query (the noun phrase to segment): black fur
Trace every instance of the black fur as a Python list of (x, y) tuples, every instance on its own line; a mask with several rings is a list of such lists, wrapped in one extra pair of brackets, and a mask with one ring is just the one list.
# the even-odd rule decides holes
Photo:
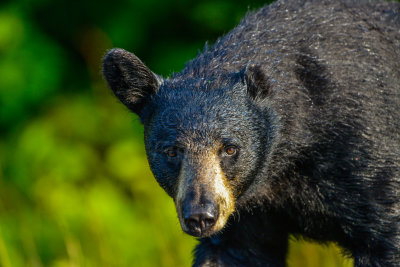
[(106, 56), (103, 61), (103, 73), (115, 95), (130, 109), (135, 113), (139, 113), (150, 95), (154, 94), (159, 86), (159, 81), (156, 75), (151, 72), (136, 56), (122, 49), (112, 49)]
[(238, 26), (188, 63), (182, 71), (171, 78), (162, 80), (153, 74), (131, 53), (115, 58), (115, 49), (104, 59), (104, 74), (114, 92), (130, 109), (139, 114), (145, 128), (145, 141), (149, 162), (158, 181), (171, 197), (175, 197), (180, 166), (180, 158), (172, 162), (164, 159), (163, 148), (173, 146), (181, 147), (182, 155), (214, 147), (221, 143), (235, 144), (240, 149), (235, 159), (221, 160), (221, 165), (236, 200), (235, 209), (224, 229), (210, 237), (202, 238), (196, 250), (194, 266), (284, 266), (288, 233), (300, 234), (318, 241), (336, 241), (355, 258), (355, 266), (400, 266), (400, 4), (395, 2), (319, 1), (284, 0), (274, 3), (246, 16)]

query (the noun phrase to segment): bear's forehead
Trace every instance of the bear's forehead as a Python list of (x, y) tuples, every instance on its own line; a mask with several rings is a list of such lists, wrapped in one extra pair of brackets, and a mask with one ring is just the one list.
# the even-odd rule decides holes
[(156, 139), (165, 139), (169, 136), (173, 139), (178, 140), (182, 143), (193, 144), (215, 144), (217, 140), (221, 140), (232, 136), (243, 135), (241, 132), (252, 127), (252, 112), (246, 104), (245, 96), (240, 91), (232, 94), (232, 90), (220, 89), (207, 90), (203, 88), (183, 87), (167, 88), (169, 87), (162, 87), (153, 100), (153, 107), (154, 111), (153, 118), (153, 131), (158, 133)]
[(157, 136), (153, 136), (158, 140), (165, 140), (176, 141), (187, 146), (192, 146), (193, 144), (209, 146), (213, 146), (230, 139), (234, 137), (240, 137), (246, 135), (247, 131), (255, 127), (253, 122), (249, 115), (249, 111), (238, 106), (230, 108), (222, 107), (218, 104), (211, 103), (210, 105), (199, 105), (196, 102), (180, 103), (173, 102), (168, 105), (164, 103), (163, 107), (159, 107), (159, 109), (155, 115), (152, 133), (157, 133)]
[(161, 103), (156, 105), (156, 120), (166, 126), (178, 127), (182, 129), (196, 129), (218, 127), (225, 127), (222, 125), (227, 124), (234, 126), (243, 122), (243, 120), (249, 119), (250, 110), (247, 106), (230, 99), (220, 99), (219, 97), (211, 98), (209, 97), (205, 98), (197, 95), (192, 97), (183, 96), (161, 99)]
[(233, 88), (219, 88), (213, 89), (191, 86), (184, 84), (183, 85), (174, 87), (162, 86), (155, 97), (156, 106), (164, 112), (171, 113), (171, 114), (175, 113), (187, 116), (197, 115), (201, 115), (205, 118), (214, 117), (215, 115), (222, 116), (226, 113), (236, 114), (242, 112), (245, 107), (245, 95), (241, 89), (236, 87), (234, 91)]
[(211, 106), (207, 107), (195, 105), (195, 103), (187, 103), (187, 105), (181, 105), (178, 103), (171, 103), (171, 105), (165, 105), (158, 110), (155, 116), (155, 120), (158, 127), (165, 131), (171, 131), (184, 132), (185, 134), (192, 133), (209, 132), (214, 130), (219, 127), (222, 122), (219, 116), (220, 110), (216, 107)]
[(158, 91), (157, 96), (161, 97), (168, 101), (172, 101), (180, 99), (187, 101), (193, 100), (198, 102), (199, 104), (209, 102), (216, 100), (220, 102), (223, 100), (235, 100), (240, 96), (244, 96), (244, 84), (236, 78), (233, 78), (226, 75), (222, 75), (219, 77), (213, 77), (199, 78), (191, 77), (183, 79), (168, 79), (164, 80)]

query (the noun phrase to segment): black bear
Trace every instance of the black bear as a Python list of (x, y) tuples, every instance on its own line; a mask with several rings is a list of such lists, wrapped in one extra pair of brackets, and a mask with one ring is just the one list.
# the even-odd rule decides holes
[(284, 266), (289, 234), (302, 235), (320, 242), (329, 241), (337, 242), (353, 257), (356, 266), (400, 266), (400, 4), (396, 2), (281, 0), (247, 15), (236, 28), (220, 39), (211, 47), (207, 47), (179, 73), (170, 78), (163, 78), (153, 73), (133, 54), (121, 49), (115, 49), (108, 52), (103, 61), (103, 73), (114, 94), (132, 111), (138, 115), (144, 126), (145, 144), (149, 163), (158, 182), (174, 200), (182, 230), (201, 239), (195, 251), (194, 266)]

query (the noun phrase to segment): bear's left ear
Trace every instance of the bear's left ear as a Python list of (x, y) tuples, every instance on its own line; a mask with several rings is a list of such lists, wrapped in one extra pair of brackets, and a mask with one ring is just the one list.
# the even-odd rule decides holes
[(122, 49), (113, 49), (107, 53), (103, 60), (103, 74), (110, 87), (119, 100), (135, 113), (139, 115), (144, 105), (150, 98), (159, 89), (162, 79), (156, 75), (137, 57), (134, 54)]
[(248, 65), (244, 71), (244, 80), (247, 87), (247, 94), (254, 100), (260, 100), (264, 99), (269, 95), (271, 90), (271, 86), (270, 81), (264, 70), (260, 66), (256, 65)]

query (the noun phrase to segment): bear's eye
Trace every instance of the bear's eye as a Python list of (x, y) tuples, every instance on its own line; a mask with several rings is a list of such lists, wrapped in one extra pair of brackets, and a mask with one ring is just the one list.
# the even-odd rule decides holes
[(237, 153), (238, 149), (236, 146), (230, 145), (231, 146), (227, 146), (224, 151), (226, 155), (231, 156), (235, 155)]
[(176, 148), (172, 147), (169, 147), (164, 150), (164, 154), (171, 158), (173, 158), (177, 156), (177, 152)]
[(168, 157), (176, 157), (177, 156), (177, 152), (173, 150), (169, 150), (166, 152)]
[(169, 158), (175, 158), (181, 153), (183, 153), (183, 149), (181, 149), (177, 147), (171, 146), (173, 147), (168, 147), (163, 151), (165, 155)]

